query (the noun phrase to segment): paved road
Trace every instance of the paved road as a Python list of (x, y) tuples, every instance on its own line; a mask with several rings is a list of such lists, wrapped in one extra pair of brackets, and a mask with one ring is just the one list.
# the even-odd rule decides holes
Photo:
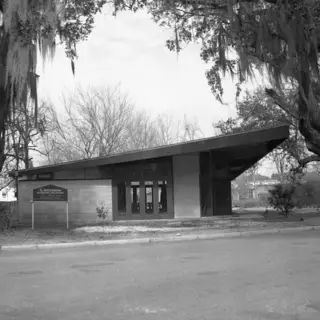
[(190, 241), (182, 243), (170, 243), (93, 248), (49, 252), (7, 253), (0, 254), (0, 320), (16, 319), (23, 320), (64, 320), (173, 319), (185, 320), (189, 319), (232, 320), (236, 319), (247, 320), (290, 320), (320, 319), (320, 231), (313, 231), (282, 235), (227, 239), (221, 239), (213, 241)]

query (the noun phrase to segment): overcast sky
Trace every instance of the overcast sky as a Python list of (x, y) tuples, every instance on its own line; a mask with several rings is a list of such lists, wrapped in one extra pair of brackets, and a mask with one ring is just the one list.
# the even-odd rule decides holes
[(207, 82), (204, 71), (209, 68), (200, 58), (200, 45), (194, 44), (189, 45), (178, 55), (165, 47), (165, 41), (171, 37), (172, 30), (165, 30), (154, 23), (149, 15), (141, 11), (136, 13), (128, 12), (119, 13), (116, 17), (112, 17), (110, 8), (104, 7), (102, 13), (97, 16), (94, 30), (87, 41), (82, 43), (78, 46), (78, 52), (79, 58), (76, 62), (76, 73), (74, 77), (71, 72), (70, 61), (66, 58), (63, 48), (58, 47), (53, 61), (45, 64), (44, 68), (39, 63), (39, 96), (53, 100), (55, 107), (61, 109), (61, 94), (67, 90), (72, 90), (78, 84), (83, 86), (92, 85), (107, 85), (114, 86), (120, 83), (122, 91), (126, 92), (138, 108), (145, 109), (152, 114), (169, 113), (176, 119), (183, 119), (184, 115), (191, 120), (197, 117), (200, 128), (205, 136), (214, 135), (212, 123), (235, 115), (235, 87), (231, 80), (224, 80), (225, 101), (229, 106), (222, 105), (214, 99)]

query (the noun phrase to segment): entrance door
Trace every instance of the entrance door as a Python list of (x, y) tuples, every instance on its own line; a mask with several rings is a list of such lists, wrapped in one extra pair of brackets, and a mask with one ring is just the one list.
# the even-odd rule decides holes
[(169, 196), (172, 192), (171, 186), (167, 180), (143, 180), (139, 181), (120, 181), (113, 183), (113, 206), (114, 218), (115, 220), (146, 219), (151, 219), (172, 218), (173, 216), (172, 208), (173, 203), (169, 200), (173, 198)]

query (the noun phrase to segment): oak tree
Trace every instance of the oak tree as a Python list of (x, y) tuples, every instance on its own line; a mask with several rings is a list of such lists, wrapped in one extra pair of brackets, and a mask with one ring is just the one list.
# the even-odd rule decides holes
[(38, 107), (37, 94), (37, 81), (38, 77), (36, 73), (37, 61), (37, 50), (39, 49), (44, 60), (48, 57), (53, 56), (58, 40), (65, 45), (66, 54), (70, 58), (72, 71), (74, 72), (74, 62), (77, 56), (76, 47), (78, 42), (86, 39), (92, 30), (94, 23), (94, 16), (106, 2), (106, 0), (0, 0), (0, 172), (5, 161), (6, 123), (17, 106), (26, 105), (29, 95), (34, 103), (33, 107), (35, 111), (35, 119), (37, 123), (37, 111)]
[(173, 31), (173, 37), (166, 42), (169, 49), (179, 51), (189, 42), (196, 41), (202, 43), (201, 56), (204, 61), (211, 65), (206, 74), (207, 79), (214, 95), (221, 101), (223, 97), (223, 88), (220, 80), (228, 73), (237, 79), (238, 95), (242, 84), (258, 72), (269, 79), (272, 85), (264, 90), (281, 109), (288, 113), (290, 108), (281, 98), (283, 90), (288, 83), (297, 91), (296, 104), (297, 108), (295, 116), (298, 121), (298, 128), (305, 141), (307, 149), (313, 154), (299, 163), (303, 166), (312, 161), (320, 161), (320, 80), (320, 76), (318, 63), (320, 47), (320, 1), (314, 0), (162, 0), (155, 1), (140, 0), (135, 1), (117, 0), (115, 4), (116, 11), (127, 9), (136, 10), (145, 6), (152, 15), (154, 20), (161, 25), (171, 27)]

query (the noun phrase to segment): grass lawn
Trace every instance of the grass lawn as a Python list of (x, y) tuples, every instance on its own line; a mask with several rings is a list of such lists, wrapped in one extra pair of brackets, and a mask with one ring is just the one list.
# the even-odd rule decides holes
[(38, 244), (43, 243), (72, 242), (129, 238), (163, 236), (174, 234), (186, 234), (196, 232), (230, 232), (238, 230), (256, 230), (268, 228), (281, 228), (299, 226), (320, 225), (320, 213), (315, 209), (306, 209), (296, 210), (293, 214), (286, 218), (271, 210), (265, 218), (263, 215), (265, 208), (257, 208), (253, 209), (234, 209), (234, 216), (212, 217), (198, 219), (176, 220), (155, 220), (133, 221), (108, 222), (96, 225), (72, 227), (69, 231), (63, 227), (41, 228), (32, 231), (31, 228), (18, 228), (0, 233), (0, 245)]

